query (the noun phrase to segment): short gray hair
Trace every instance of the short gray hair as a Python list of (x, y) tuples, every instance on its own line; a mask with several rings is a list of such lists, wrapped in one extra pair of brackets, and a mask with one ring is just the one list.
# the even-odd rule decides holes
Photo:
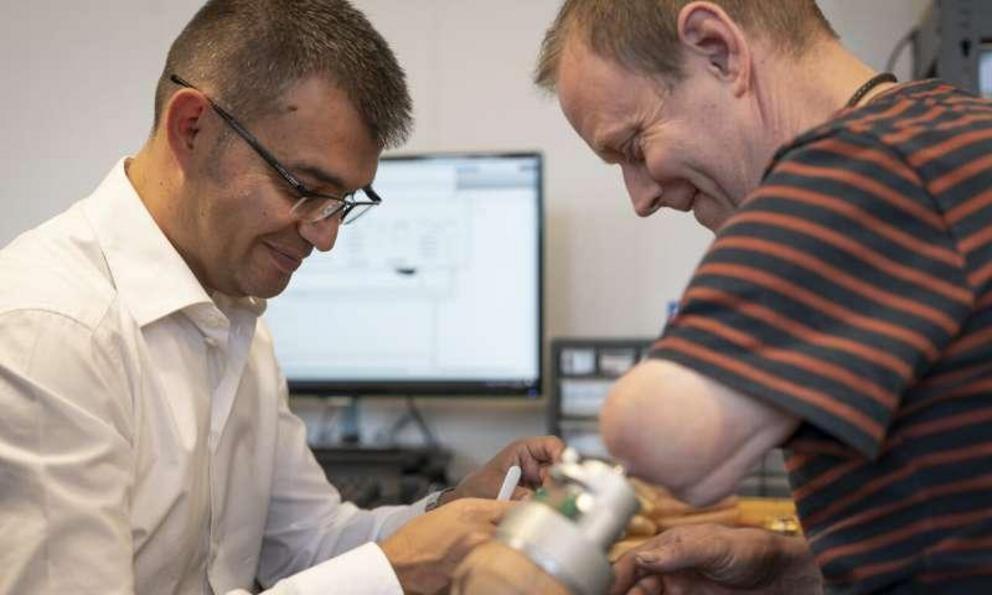
[(217, 101), (247, 122), (274, 108), (279, 98), (295, 83), (315, 75), (326, 76), (347, 95), (380, 148), (394, 147), (405, 141), (412, 127), (412, 105), (404, 74), (388, 44), (364, 16), (346, 0), (209, 0), (196, 14), (172, 44), (156, 90), (154, 127), (158, 127), (165, 105), (178, 87), (168, 79), (175, 73), (194, 84), (210, 88)]

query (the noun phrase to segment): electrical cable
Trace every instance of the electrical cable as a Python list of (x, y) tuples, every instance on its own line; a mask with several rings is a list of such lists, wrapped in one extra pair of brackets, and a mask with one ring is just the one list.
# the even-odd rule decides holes
[(322, 410), (318, 429), (315, 433), (315, 444), (312, 446), (323, 447), (330, 443), (329, 432), (333, 422), (338, 416), (339, 410), (330, 405), (329, 400), (325, 399), (322, 404)]
[(436, 437), (423, 417), (411, 396), (407, 396), (407, 402), (410, 414), (420, 429), (428, 445), (435, 448), (439, 443)]
[(900, 56), (907, 46), (915, 43), (919, 30), (918, 28), (913, 28), (898, 41), (890, 53), (884, 69), (885, 72), (892, 72)]
[(400, 431), (408, 424), (412, 422), (419, 430), (427, 446), (434, 448), (438, 446), (439, 442), (417, 407), (412, 396), (406, 396), (405, 400), (407, 407), (407, 411), (395, 421), (386, 433), (391, 443), (396, 444), (397, 437)]

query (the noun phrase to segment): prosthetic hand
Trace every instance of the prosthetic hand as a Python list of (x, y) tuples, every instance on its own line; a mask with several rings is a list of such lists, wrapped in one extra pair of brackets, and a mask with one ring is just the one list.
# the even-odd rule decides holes
[(620, 469), (595, 460), (580, 461), (575, 451), (566, 450), (559, 464), (551, 468), (548, 488), (510, 511), (497, 528), (495, 539), (474, 550), (456, 570), (453, 586), (454, 594), (505, 595), (531, 593), (547, 593), (553, 595), (598, 595), (607, 591), (613, 578), (606, 554), (608, 548), (621, 534), (639, 506), (635, 493)]

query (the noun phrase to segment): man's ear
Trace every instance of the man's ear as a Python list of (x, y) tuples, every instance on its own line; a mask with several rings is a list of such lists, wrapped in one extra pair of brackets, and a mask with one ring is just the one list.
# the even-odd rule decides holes
[(710, 2), (696, 1), (687, 5), (680, 11), (678, 19), (678, 32), (683, 52), (688, 56), (695, 56), (705, 63), (706, 70), (723, 81), (732, 84), (735, 95), (743, 93), (749, 86), (751, 71), (751, 50), (748, 40), (740, 26), (731, 19), (722, 8)]
[(166, 106), (161, 124), (163, 133), (175, 160), (184, 171), (188, 169), (195, 151), (203, 142), (203, 133), (204, 117), (210, 108), (209, 103), (201, 93), (190, 89), (183, 89), (174, 94), (168, 102)]

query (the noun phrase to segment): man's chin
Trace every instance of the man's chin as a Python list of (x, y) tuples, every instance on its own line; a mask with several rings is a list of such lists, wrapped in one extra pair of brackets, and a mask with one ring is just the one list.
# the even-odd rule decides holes
[(271, 299), (283, 293), (287, 286), (289, 279), (284, 280), (281, 284), (269, 285), (261, 288), (253, 294), (253, 297), (264, 299)]
[(263, 279), (255, 279), (241, 285), (242, 293), (246, 296), (263, 299), (268, 299), (276, 297), (284, 291), (288, 285), (291, 278), (290, 276), (281, 274), (277, 275), (270, 275)]
[(716, 223), (712, 219), (712, 215), (704, 209), (697, 208), (692, 211), (692, 214), (699, 224), (715, 233), (716, 229)]
[(719, 209), (712, 208), (707, 204), (697, 204), (692, 211), (694, 217), (700, 224), (714, 233), (716, 233), (728, 218), (728, 214)]

